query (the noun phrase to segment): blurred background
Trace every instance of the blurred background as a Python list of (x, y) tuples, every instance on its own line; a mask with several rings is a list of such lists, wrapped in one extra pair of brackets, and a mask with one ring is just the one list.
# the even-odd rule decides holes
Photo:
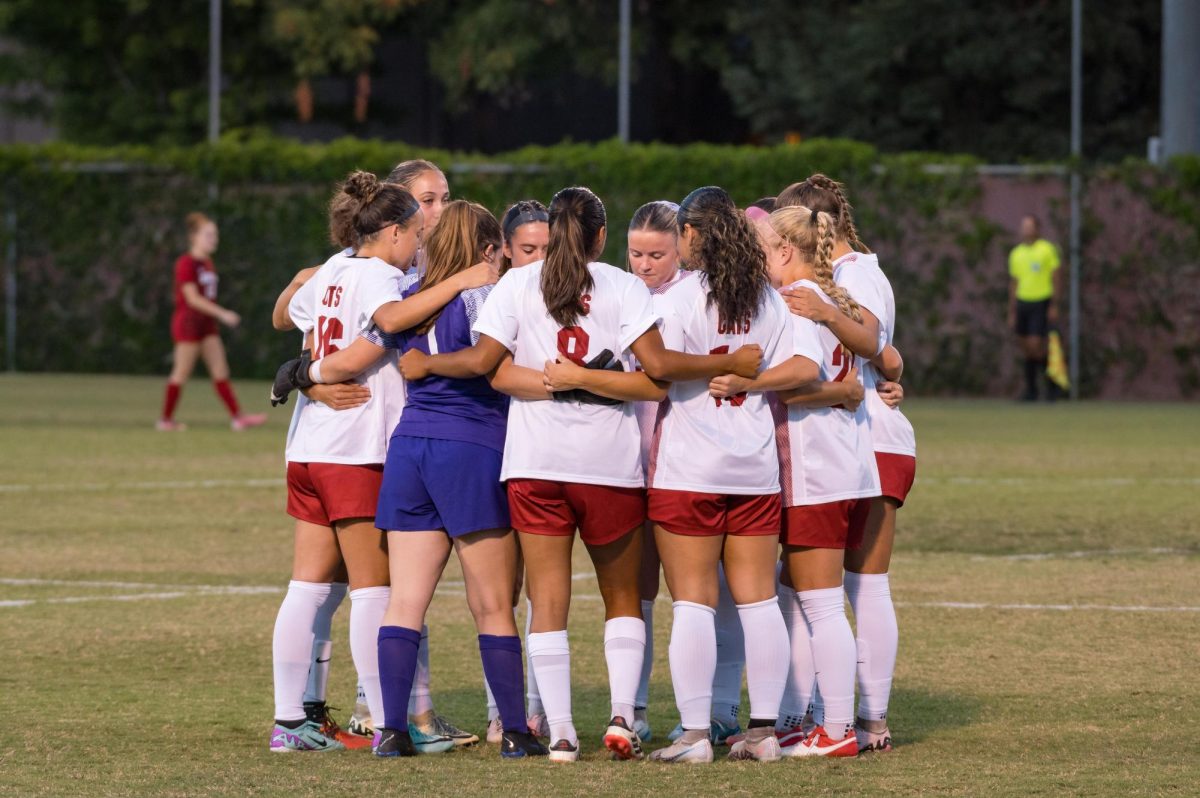
[[(1013, 396), (1018, 391), (1020, 355), (1005, 322), (1009, 256), (1022, 216), (1035, 213), (1077, 279), (1077, 304), (1061, 319), (1080, 397), (1182, 399), (1200, 392), (1200, 86), (1200, 2), (1169, 0), (1015, 0), (965, 4), (954, 0), (652, 0), (0, 0), (0, 251), (4, 258), (5, 365), (8, 370), (161, 373), (169, 369), (172, 262), (186, 248), (183, 214), (203, 209), (221, 224), (221, 300), (245, 319), (226, 336), (235, 377), (266, 377), (296, 343), (269, 330), (269, 307), (292, 273), (329, 255), (323, 209), (335, 181), (356, 167), (383, 173), (403, 158), (427, 157), (445, 168), (454, 196), (480, 200), (498, 213), (518, 198), (548, 199), (562, 185), (586, 183), (607, 201), (613, 234), (605, 259), (623, 265), (624, 228), (634, 208), (652, 198), (677, 200), (697, 185), (721, 184), (743, 205), (820, 170), (846, 183), (864, 241), (877, 252), (895, 288), (908, 391), (923, 394)], [(1078, 137), (1072, 142), (1072, 19), (1079, 21)], [(1071, 177), (1078, 185), (1078, 212), (1071, 214)]]

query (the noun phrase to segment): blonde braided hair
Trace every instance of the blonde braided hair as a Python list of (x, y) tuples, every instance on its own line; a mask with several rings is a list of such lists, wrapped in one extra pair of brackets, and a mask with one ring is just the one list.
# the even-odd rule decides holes
[(804, 181), (792, 184), (779, 194), (776, 207), (801, 206), (827, 213), (834, 219), (837, 236), (846, 241), (852, 249), (864, 253), (872, 252), (860, 239), (853, 218), (853, 209), (845, 194), (843, 185), (823, 174), (816, 173)]
[(803, 206), (792, 205), (775, 210), (769, 217), (770, 226), (786, 241), (794, 246), (802, 257), (812, 264), (815, 281), (824, 293), (834, 302), (841, 312), (857, 322), (863, 321), (859, 304), (842, 288), (836, 285), (833, 278), (833, 262), (832, 255), (836, 238), (835, 233), (835, 220), (829, 213), (812, 210)]

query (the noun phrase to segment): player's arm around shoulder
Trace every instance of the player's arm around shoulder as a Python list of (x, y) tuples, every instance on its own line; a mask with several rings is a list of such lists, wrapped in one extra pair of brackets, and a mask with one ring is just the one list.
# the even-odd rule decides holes
[(291, 300), (296, 293), (317, 271), (320, 267), (314, 266), (299, 270), (277, 298), (272, 311), (272, 326), (279, 331), (285, 331), (297, 328), (288, 311)]

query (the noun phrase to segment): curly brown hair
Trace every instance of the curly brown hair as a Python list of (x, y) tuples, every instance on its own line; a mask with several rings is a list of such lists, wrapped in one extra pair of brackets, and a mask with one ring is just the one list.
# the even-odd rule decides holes
[(688, 225), (694, 230), (699, 239), (690, 259), (689, 268), (705, 272), (709, 278), (708, 306), (716, 305), (721, 326), (728, 327), (753, 320), (770, 285), (764, 253), (752, 224), (738, 208), (725, 190), (714, 185), (693, 190), (680, 204), (676, 219), (680, 235)]

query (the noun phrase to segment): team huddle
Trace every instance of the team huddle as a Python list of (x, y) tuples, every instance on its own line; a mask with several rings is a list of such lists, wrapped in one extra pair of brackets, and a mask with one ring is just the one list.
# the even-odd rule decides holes
[[(431, 694), (426, 613), (452, 550), (460, 561), (484, 673), (488, 740), (506, 757), (547, 756), (551, 761), (576, 762), (582, 746), (573, 719), (568, 624), (575, 536), (587, 546), (605, 608), (604, 645), (612, 713), (601, 742), (615, 760), (641, 759), (654, 734), (646, 718), (660, 571), (674, 600), (668, 662), (680, 723), (648, 758), (669, 763), (712, 762), (715, 747), (728, 745), (730, 759), (772, 761), (786, 757), (849, 756), (892, 749), (887, 715), (898, 636), (888, 577), (896, 516), (914, 480), (916, 439), (900, 406), (902, 359), (894, 347), (895, 303), (890, 283), (859, 236), (841, 184), (817, 174), (743, 210), (719, 187), (698, 188), (678, 203), (654, 200), (638, 209), (628, 225), (628, 271), (598, 261), (609, 229), (603, 201), (586, 187), (563, 188), (549, 203), (518, 201), (499, 220), (476, 202), (453, 200), (443, 172), (427, 161), (406, 161), (384, 179), (356, 171), (339, 187), (330, 205), (330, 237), (343, 251), (296, 276), (275, 304), (274, 325), (304, 335), (302, 355), (280, 366), (271, 402), (297, 395), (287, 442), (287, 512), (296, 520), (293, 577), (277, 617), (273, 643), (275, 714), (270, 751), (323, 751), (370, 746), (378, 757), (441, 753), (480, 741), (436, 712)], [(350, 595), (350, 643), (362, 704), (343, 731), (325, 706), (332, 615)], [(523, 644), (515, 619), (523, 588), (528, 606)], [(745, 729), (739, 719), (743, 675), (751, 704)], [(858, 634), (844, 609), (848, 597)]]

